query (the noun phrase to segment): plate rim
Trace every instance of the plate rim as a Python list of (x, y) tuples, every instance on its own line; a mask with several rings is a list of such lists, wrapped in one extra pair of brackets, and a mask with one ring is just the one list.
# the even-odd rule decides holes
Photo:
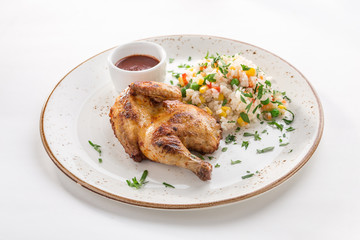
[(213, 207), (237, 202), (257, 196), (270, 190), (276, 187), (290, 178), (305, 165), (314, 153), (318, 146), (322, 137), (324, 126), (324, 115), (323, 108), (317, 93), (309, 81), (300, 71), (287, 61), (275, 54), (263, 48), (238, 40), (222, 37), (210, 35), (190, 34), (180, 34), (176, 35), (164, 35), (151, 37), (140, 39), (134, 41), (144, 41), (159, 38), (193, 37), (216, 38), (235, 42), (258, 48), (280, 59), (291, 67), (300, 74), (301, 77), (306, 81), (314, 95), (319, 108), (319, 124), (318, 128), (319, 130), (316, 136), (314, 143), (306, 154), (294, 168), (290, 170), (287, 174), (278, 179), (255, 191), (244, 195), (211, 202), (188, 204), (165, 204), (134, 200), (135, 199), (128, 198), (113, 194), (98, 188), (80, 179), (72, 173), (59, 162), (51, 150), (45, 137), (44, 124), (44, 117), (47, 105), (55, 90), (64, 79), (75, 70), (92, 59), (116, 47), (113, 47), (103, 51), (85, 60), (69, 71), (55, 86), (47, 98), (41, 110), (39, 126), (42, 143), (48, 155), (55, 165), (67, 176), (76, 183), (91, 191), (107, 198), (136, 206), (160, 209), (193, 209)]

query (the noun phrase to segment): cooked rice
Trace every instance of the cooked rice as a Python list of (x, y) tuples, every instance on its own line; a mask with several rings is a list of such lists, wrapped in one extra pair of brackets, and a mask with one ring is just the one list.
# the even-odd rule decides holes
[(284, 115), (288, 102), (284, 93), (271, 89), (271, 77), (265, 75), (265, 73), (252, 62), (239, 54), (231, 56), (225, 55), (208, 56), (196, 63), (193, 67), (187, 68), (186, 72), (178, 78), (183, 95), (184, 101), (198, 106), (214, 116), (221, 124), (223, 130), (230, 130), (237, 127), (247, 127), (256, 121), (271, 120), (279, 115), (280, 117)]

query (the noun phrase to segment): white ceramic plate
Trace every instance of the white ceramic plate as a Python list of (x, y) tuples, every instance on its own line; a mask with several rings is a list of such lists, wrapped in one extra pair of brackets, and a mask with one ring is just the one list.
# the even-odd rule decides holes
[[(168, 69), (178, 70), (176, 65), (187, 62), (190, 55), (193, 62), (205, 56), (207, 51), (230, 55), (240, 52), (259, 66), (269, 75), (273, 77), (273, 87), (286, 92), (292, 100), (290, 107), (296, 115), (295, 121), (291, 126), (297, 130), (289, 133), (275, 129), (265, 124), (252, 126), (247, 132), (262, 131), (266, 128), (268, 133), (261, 134), (262, 141), (242, 137), (243, 131), (237, 133), (238, 145), (227, 145), (222, 140), (218, 151), (211, 155), (215, 157), (210, 163), (221, 165), (213, 169), (212, 180), (205, 182), (201, 181), (190, 171), (173, 166), (169, 166), (147, 161), (137, 163), (130, 159), (114, 135), (109, 120), (108, 113), (117, 95), (110, 81), (106, 59), (111, 50), (107, 50), (87, 60), (75, 68), (60, 81), (50, 95), (45, 104), (41, 115), (40, 128), (43, 144), (51, 159), (67, 176), (88, 189), (109, 198), (136, 205), (157, 208), (184, 209), (208, 207), (235, 202), (258, 195), (282, 183), (300, 169), (309, 159), (319, 144), (323, 129), (323, 112), (319, 99), (311, 85), (301, 73), (291, 65), (279, 57), (261, 48), (239, 41), (210, 36), (184, 35), (180, 36), (164, 36), (145, 39), (162, 45), (167, 52), (169, 58), (175, 58), (174, 63), (168, 65)], [(148, 182), (143, 188), (137, 190), (129, 187), (125, 181), (135, 176), (139, 178), (145, 169), (149, 171)], [(88, 144), (88, 140), (101, 145), (103, 163), (98, 163), (98, 153)], [(256, 150), (269, 146), (276, 146), (272, 152), (257, 155)], [(284, 141), (291, 143), (284, 147), (279, 147), (279, 137), (286, 133)], [(248, 149), (241, 148), (242, 139), (250, 141)], [(256, 174), (252, 178), (242, 179), (248, 172)], [(163, 182), (174, 185), (175, 189), (164, 187)], [(231, 165), (231, 160), (241, 160), (241, 164)], [(220, 151), (225, 145), (229, 149), (225, 152)], [(167, 81), (173, 79), (169, 73)]]

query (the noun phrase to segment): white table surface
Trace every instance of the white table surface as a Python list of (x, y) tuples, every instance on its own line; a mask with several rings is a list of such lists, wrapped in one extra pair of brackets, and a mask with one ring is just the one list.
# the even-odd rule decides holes
[[(360, 99), (359, 55), (360, 32), (359, 1), (288, 1), (284, 0), (226, 1), (203, 0), (199, 1), (118, 1), (40, 1), (4, 1), (0, 2), (0, 130), (0, 187), (0, 239), (220, 239), (360, 239), (360, 140), (359, 109)], [(41, 143), (39, 132), (39, 118), (42, 105), (57, 82), (76, 65), (97, 53), (116, 45), (134, 40), (153, 36), (184, 33), (216, 35), (248, 42), (273, 52), (296, 66), (311, 82), (319, 94), (325, 113), (325, 127), (322, 141), (310, 161), (291, 179), (273, 190), (254, 199), (219, 208), (190, 211), (170, 211), (138, 208), (106, 199), (77, 185), (58, 170), (47, 155)]]

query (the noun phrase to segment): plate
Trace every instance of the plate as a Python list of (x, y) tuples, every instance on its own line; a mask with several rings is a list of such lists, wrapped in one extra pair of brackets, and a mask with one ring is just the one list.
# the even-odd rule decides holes
[[(40, 131), (43, 144), (48, 154), (57, 167), (73, 180), (88, 189), (106, 197), (126, 203), (145, 207), (169, 209), (187, 209), (209, 207), (232, 203), (253, 197), (274, 188), (297, 172), (310, 158), (319, 144), (323, 130), (323, 110), (316, 92), (304, 76), (293, 66), (274, 54), (253, 45), (234, 40), (211, 36), (189, 35), (177, 35), (148, 38), (143, 40), (158, 43), (164, 47), (169, 58), (175, 58), (174, 62), (167, 65), (168, 70), (178, 70), (177, 65), (185, 63), (190, 64), (205, 56), (207, 52), (232, 55), (239, 52), (259, 66), (269, 75), (273, 77), (273, 88), (285, 91), (292, 100), (290, 106), (296, 117), (292, 125), (296, 130), (291, 132), (281, 131), (266, 124), (255, 125), (245, 131), (250, 132), (259, 131), (262, 141), (242, 137), (243, 131), (237, 133), (237, 144), (226, 144), (222, 139), (219, 149), (213, 155), (213, 160), (205, 159), (212, 164), (221, 166), (213, 169), (212, 180), (204, 182), (200, 180), (190, 171), (173, 166), (169, 166), (149, 161), (138, 163), (131, 160), (113, 134), (108, 115), (117, 95), (111, 83), (106, 60), (111, 49), (102, 52), (87, 60), (76, 67), (61, 80), (52, 91), (43, 108), (40, 121)], [(139, 190), (127, 186), (126, 180), (135, 177), (139, 179), (144, 170), (148, 170), (148, 183)], [(99, 155), (89, 144), (89, 140), (101, 146), (102, 154), (102, 163), (98, 161)], [(255, 149), (261, 149), (270, 146), (276, 146), (273, 151), (258, 155)], [(290, 144), (283, 147), (279, 147), (279, 137)], [(248, 149), (240, 146), (243, 139), (250, 142)], [(241, 160), (240, 164), (231, 165), (231, 160)], [(163, 182), (171, 184), (176, 188), (164, 187)], [(169, 72), (166, 82), (174, 80)], [(243, 178), (250, 173), (255, 173), (251, 178)], [(228, 148), (227, 152), (220, 151), (224, 147)], [(190, 55), (192, 60), (188, 61)]]

